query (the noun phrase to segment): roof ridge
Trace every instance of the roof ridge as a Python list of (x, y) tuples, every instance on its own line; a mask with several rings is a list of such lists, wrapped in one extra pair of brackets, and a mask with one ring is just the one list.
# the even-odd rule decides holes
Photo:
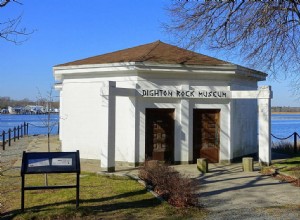
[(148, 62), (170, 64), (195, 65), (214, 65), (232, 64), (225, 61), (220, 60), (216, 58), (205, 55), (192, 51), (173, 45), (158, 40), (151, 43), (141, 45), (119, 50), (95, 56), (93, 56), (83, 59), (73, 61), (68, 63), (60, 64), (55, 66), (85, 65), (90, 64), (120, 63), (129, 62)]
[(162, 41), (158, 40), (152, 43), (153, 45), (153, 47), (149, 49), (149, 51), (143, 55), (138, 58), (140, 60), (144, 61), (144, 57), (145, 58), (153, 51), (154, 51), (161, 42)]

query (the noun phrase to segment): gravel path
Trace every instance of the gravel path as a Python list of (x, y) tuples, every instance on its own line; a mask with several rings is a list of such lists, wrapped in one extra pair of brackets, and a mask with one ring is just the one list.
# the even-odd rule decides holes
[(29, 136), (29, 137), (20, 138), (19, 140), (16, 140), (16, 142), (11, 141), (11, 147), (10, 145), (9, 147), (7, 143), (4, 151), (2, 147), (2, 142), (0, 145), (0, 162), (1, 172), (5, 173), (12, 169), (16, 169), (21, 167), (14, 167), (14, 165), (22, 156), (23, 151), (25, 151), (28, 147), (30, 142), (37, 138), (33, 136)]
[(203, 207), (209, 210), (210, 214), (207, 219), (229, 219), (288, 219), (295, 220), (300, 219), (300, 188), (293, 186), (289, 183), (283, 182), (266, 175), (260, 175), (258, 164), (255, 164), (255, 172), (243, 172), (241, 163), (237, 163), (229, 165), (225, 165), (209, 164), (209, 173), (200, 176), (194, 169), (188, 167), (192, 165), (178, 166), (178, 170), (199, 180), (200, 184), (200, 195), (199, 200)]
[[(300, 188), (285, 182), (280, 181), (268, 175), (261, 175), (259, 165), (255, 163), (255, 172), (243, 172), (241, 163), (234, 163), (229, 165), (209, 164), (209, 173), (202, 175), (197, 169), (195, 164), (183, 165), (178, 165), (172, 166), (178, 171), (185, 175), (198, 180), (200, 185), (199, 196), (199, 201), (203, 208), (210, 212), (206, 219), (211, 220), (238, 220), (245, 219), (272, 220), (276, 219), (289, 220), (300, 220)], [(129, 170), (118, 172), (136, 176), (136, 171)]]

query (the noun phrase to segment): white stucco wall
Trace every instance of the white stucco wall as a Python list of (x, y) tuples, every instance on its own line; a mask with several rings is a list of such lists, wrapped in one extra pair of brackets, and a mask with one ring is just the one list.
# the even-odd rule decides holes
[(233, 100), (232, 103), (232, 158), (234, 158), (249, 154), (256, 153), (258, 149), (258, 130), (257, 118), (258, 120), (257, 111), (257, 100)]
[(66, 80), (63, 84), (63, 102), (61, 102), (62, 109), (61, 116), (61, 138), (63, 151), (79, 150), (82, 158), (97, 159), (99, 158), (100, 150), (98, 146), (101, 141), (100, 135), (101, 123), (101, 111), (99, 91), (99, 83), (84, 82), (81, 80)]
[[(232, 145), (231, 147), (232, 151), (231, 159), (259, 152), (258, 151), (258, 107), (256, 99), (236, 99), (231, 101), (231, 119), (232, 137), (231, 141)], [(231, 87), (232, 90), (242, 91), (246, 91), (257, 90), (257, 86), (255, 82), (251, 81), (246, 82), (241, 82), (232, 84)]]
[[(124, 86), (124, 81), (130, 86), (129, 81), (117, 78), (72, 79), (65, 79), (62, 86), (63, 88), (61, 92), (62, 95), (61, 104), (60, 125), (62, 146), (63, 151), (70, 151), (75, 149), (79, 149), (82, 158), (95, 159), (100, 159), (101, 147), (106, 145), (106, 137), (103, 130), (107, 129), (105, 109), (108, 107), (103, 104), (102, 98), (100, 95), (100, 91), (104, 84), (106, 82), (110, 80), (123, 81), (120, 85)], [(134, 108), (128, 98), (118, 97), (117, 100), (117, 116), (120, 121), (117, 125), (117, 129), (116, 133), (118, 134), (116, 141), (118, 150), (117, 159), (121, 160), (128, 154), (124, 152), (123, 147), (127, 151), (132, 142), (134, 137), (130, 134), (127, 135), (122, 132), (127, 124), (126, 130), (129, 134), (134, 129), (130, 129), (132, 121), (134, 123), (134, 117), (129, 117)]]
[(128, 97), (117, 97), (116, 100), (116, 156), (116, 161), (125, 161), (133, 163), (134, 162), (135, 142), (135, 105), (135, 100)]

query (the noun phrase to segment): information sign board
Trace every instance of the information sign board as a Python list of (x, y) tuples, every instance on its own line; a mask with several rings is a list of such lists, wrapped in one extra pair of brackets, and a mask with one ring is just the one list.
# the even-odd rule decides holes
[(77, 152), (24, 152), (23, 156), (21, 173), (27, 174), (42, 173), (69, 173), (69, 172), (73, 173), (80, 172), (80, 164), (78, 156), (77, 157)]
[[(21, 170), (22, 182), (21, 208), (24, 212), (24, 191), (27, 190), (51, 189), (68, 188), (76, 188), (76, 207), (80, 206), (79, 205), (79, 184), (80, 166), (80, 162), (79, 151), (73, 152), (25, 152), (24, 150), (23, 154)], [(45, 173), (77, 173), (76, 184), (72, 185), (64, 185), (56, 186), (58, 185), (50, 186), (25, 186), (25, 174), (42, 174)]]

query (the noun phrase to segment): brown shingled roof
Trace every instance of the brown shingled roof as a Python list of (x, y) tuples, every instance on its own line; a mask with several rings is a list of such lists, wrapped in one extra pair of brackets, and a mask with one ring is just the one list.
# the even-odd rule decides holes
[(229, 64), (229, 63), (218, 59), (207, 56), (174, 46), (160, 41), (157, 41), (152, 43), (142, 45), (118, 51), (96, 56), (70, 62), (64, 64), (56, 65), (60, 66), (81, 65), (96, 64), (119, 63), (126, 62), (146, 62), (162, 64), (173, 64), (196, 65), (207, 65), (212, 66), (218, 65)]

